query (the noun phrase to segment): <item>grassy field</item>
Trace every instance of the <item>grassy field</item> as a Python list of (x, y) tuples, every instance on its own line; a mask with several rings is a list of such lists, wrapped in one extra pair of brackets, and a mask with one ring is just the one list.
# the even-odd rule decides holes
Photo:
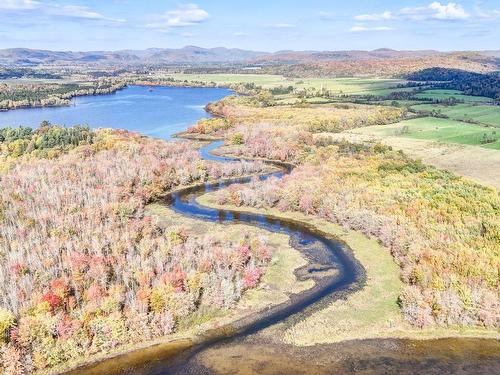
[[(446, 143), (439, 143), (434, 141), (411, 138), (404, 138), (400, 136), (386, 136), (374, 135), (379, 130), (379, 126), (369, 126), (371, 127), (359, 128), (335, 134), (328, 133), (328, 136), (337, 141), (348, 141), (352, 143), (368, 144), (381, 143), (402, 151), (412, 158), (421, 160), (425, 164), (432, 165), (440, 169), (444, 169), (472, 180), (480, 184), (500, 189), (500, 170), (497, 165), (500, 165), (500, 153), (498, 150), (475, 146)], [(325, 134), (316, 135), (322, 138)]]
[(218, 84), (254, 83), (265, 88), (269, 88), (276, 87), (281, 85), (285, 86), (293, 84), (295, 82), (280, 75), (262, 74), (189, 74), (179, 73), (177, 74), (168, 74), (167, 77), (171, 77), (177, 80), (197, 81), (204, 82), (214, 82)]
[(299, 89), (309, 89), (311, 88), (329, 90), (337, 94), (345, 94), (360, 95), (364, 94), (385, 95), (392, 91), (405, 90), (409, 89), (394, 89), (396, 85), (405, 81), (396, 79), (362, 78), (287, 78), (280, 75), (260, 74), (170, 74), (167, 76), (179, 80), (210, 82), (214, 82), (218, 84), (254, 83), (265, 88), (271, 88), (281, 86), (287, 86), (291, 85)]
[[(369, 128), (370, 133), (380, 136), (394, 136), (450, 143), (469, 145), (474, 145), (492, 149), (500, 150), (500, 131), (474, 124), (471, 124), (455, 120), (430, 117), (419, 118), (403, 121), (393, 124)], [(495, 142), (484, 144), (480, 141), (484, 138), (484, 134), (496, 136), (497, 140)]]
[(421, 104), (412, 106), (411, 109), (419, 111), (427, 111), (438, 110), (444, 115), (456, 120), (471, 120), (479, 122), (483, 124), (494, 126), (500, 128), (500, 106), (486, 105), (481, 105), (465, 104), (466, 103), (453, 106), (445, 106), (433, 104)]
[(385, 95), (393, 91), (398, 91), (403, 89), (396, 89), (395, 86), (405, 81), (394, 79), (362, 78), (334, 78), (330, 79), (314, 78), (309, 79), (297, 79), (294, 84), (299, 88), (314, 88), (319, 89), (323, 88), (338, 94), (343, 94), (360, 95), (364, 94)]
[(415, 96), (417, 98), (424, 99), (437, 100), (441, 100), (448, 99), (452, 97), (457, 99), (464, 100), (464, 102), (494, 102), (491, 98), (475, 96), (471, 96), (465, 95), (461, 92), (456, 90), (444, 90), (437, 89), (433, 90), (425, 90)]

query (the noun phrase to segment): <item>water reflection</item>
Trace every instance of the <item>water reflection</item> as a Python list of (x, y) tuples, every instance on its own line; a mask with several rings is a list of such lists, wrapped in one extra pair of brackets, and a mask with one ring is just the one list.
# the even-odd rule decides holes
[[(260, 374), (264, 375), (289, 374), (443, 374), (466, 373), (489, 374), (500, 373), (500, 343), (494, 340), (460, 339), (434, 340), (425, 342), (395, 339), (354, 341), (309, 347), (289, 346), (271, 338), (264, 339), (255, 334), (267, 328), (272, 330), (276, 323), (298, 320), (342, 295), (346, 295), (361, 285), (364, 279), (364, 272), (349, 250), (342, 243), (326, 237), (304, 224), (258, 214), (242, 213), (200, 206), (196, 201), (197, 197), (207, 192), (212, 192), (236, 183), (248, 183), (252, 178), (242, 178), (184, 189), (171, 195), (165, 203), (178, 212), (197, 219), (227, 224), (242, 223), (259, 227), (270, 231), (289, 235), (291, 245), (306, 255), (312, 265), (308, 270), (308, 277), (315, 278), (316, 286), (307, 292), (290, 296), (290, 300), (280, 305), (272, 307), (260, 314), (237, 322), (233, 326), (213, 330), (205, 334), (197, 345), (172, 343), (160, 348), (145, 350), (119, 357), (90, 368), (76, 371), (70, 375), (110, 374), (158, 375), (162, 374)], [(226, 162), (234, 159), (211, 154), (222, 142), (215, 142), (200, 150), (205, 159)], [(280, 177), (291, 169), (286, 167), (283, 171), (265, 175)]]

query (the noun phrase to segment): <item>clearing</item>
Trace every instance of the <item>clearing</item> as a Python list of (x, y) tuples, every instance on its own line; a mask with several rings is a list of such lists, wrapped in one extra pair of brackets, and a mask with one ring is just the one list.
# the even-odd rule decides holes
[(424, 112), (438, 111), (443, 115), (455, 120), (471, 122), (477, 122), (486, 125), (498, 127), (500, 128), (500, 106), (467, 104), (458, 104), (453, 106), (449, 106), (434, 104), (422, 104), (411, 106), (411, 109)]

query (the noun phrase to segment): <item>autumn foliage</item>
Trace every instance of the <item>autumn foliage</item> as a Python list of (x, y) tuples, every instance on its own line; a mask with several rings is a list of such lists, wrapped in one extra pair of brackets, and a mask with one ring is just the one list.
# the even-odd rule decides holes
[[(217, 194), (218, 203), (244, 206), (276, 208), (284, 212), (295, 211), (317, 216), (376, 238), (390, 250), (401, 268), (401, 277), (406, 286), (400, 297), (400, 304), (404, 317), (417, 327), (433, 325), (475, 325), (496, 327), (500, 325), (498, 289), (499, 285), (500, 213), (500, 196), (496, 190), (480, 186), (446, 172), (426, 166), (382, 145), (367, 147), (343, 142), (337, 143), (316, 139), (313, 145), (298, 149), (303, 155), (301, 165), (281, 180), (254, 181), (251, 185), (233, 185)], [(255, 153), (255, 145), (249, 148), (247, 144), (239, 147), (242, 153)], [(270, 148), (260, 156), (275, 157), (275, 150)]]
[[(398, 121), (403, 118), (405, 113), (403, 109), (394, 107), (338, 103), (340, 104), (294, 106), (290, 105), (264, 105), (261, 98), (257, 95), (248, 97), (227, 97), (215, 103), (211, 103), (207, 107), (210, 112), (223, 118), (209, 120), (211, 124), (210, 130), (214, 132), (219, 129), (224, 130), (233, 125), (242, 124), (270, 124), (282, 127), (292, 127), (298, 130), (305, 130), (313, 133), (326, 132), (340, 132), (346, 130), (365, 126), (386, 124)], [(194, 126), (190, 130), (194, 133), (200, 126), (206, 132), (203, 119), (200, 124)]]
[(185, 142), (163, 142), (123, 131), (100, 130), (94, 134), (92, 142), (72, 149), (54, 159), (33, 159), (28, 163), (19, 163), (0, 177), (0, 341), (1, 369), (7, 374), (26, 374), (95, 353), (109, 350), (125, 343), (134, 343), (169, 334), (176, 330), (181, 321), (204, 307), (225, 309), (233, 307), (245, 289), (255, 287), (270, 259), (270, 250), (263, 239), (252, 239), (242, 233), (239, 239), (228, 241), (222, 234), (193, 235), (189, 228), (167, 225), (145, 213), (146, 204), (178, 186), (260, 171), (262, 163), (235, 163), (224, 165), (201, 160), (198, 151)]

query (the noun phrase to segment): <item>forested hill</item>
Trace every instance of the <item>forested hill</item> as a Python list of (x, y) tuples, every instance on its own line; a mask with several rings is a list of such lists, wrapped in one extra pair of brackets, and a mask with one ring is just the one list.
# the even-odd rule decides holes
[(463, 91), (467, 95), (482, 96), (492, 98), (500, 101), (500, 72), (495, 72), (487, 74), (483, 74), (456, 69), (449, 69), (436, 67), (409, 74), (407, 78), (412, 81), (429, 82), (436, 88), (451, 89)]
[(233, 65), (246, 66), (283, 68), (285, 73), (303, 76), (312, 71), (326, 75), (373, 74), (396, 75), (433, 67), (452, 67), (471, 71), (486, 72), (500, 70), (500, 60), (498, 51), (482, 51), (443, 52), (430, 50), (420, 51), (400, 51), (388, 49), (379, 49), (371, 51), (280, 51), (272, 53), (231, 48), (204, 48), (193, 46), (178, 49), (166, 48), (152, 48), (144, 50), (100, 51), (81, 52), (38, 50), (22, 48), (0, 49), (0, 66), (34, 67), (57, 66), (79, 67), (83, 66), (100, 67), (124, 67), (161, 65), (205, 66), (209, 63), (225, 67)]

